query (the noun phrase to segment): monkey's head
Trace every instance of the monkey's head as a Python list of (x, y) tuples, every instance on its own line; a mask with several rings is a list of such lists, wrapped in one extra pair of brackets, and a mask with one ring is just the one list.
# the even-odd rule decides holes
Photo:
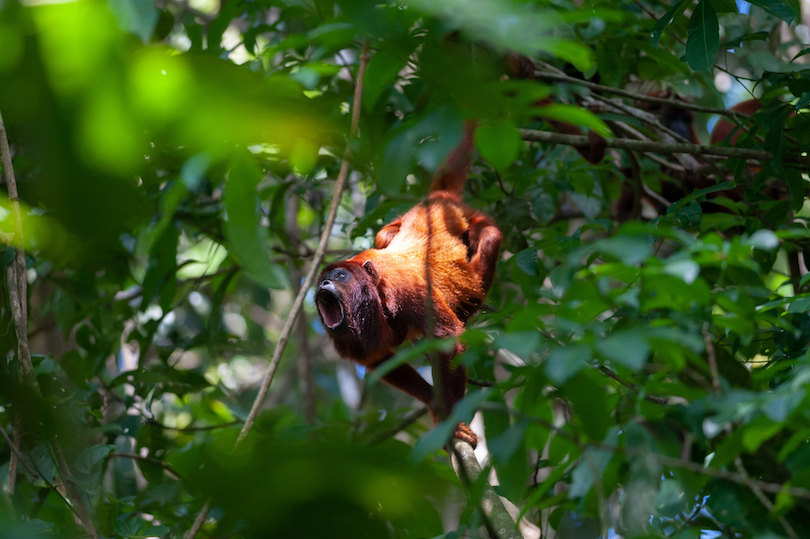
[(320, 277), (315, 299), (322, 323), (335, 342), (338, 352), (345, 357), (359, 360), (366, 356), (369, 350), (376, 348), (382, 335), (385, 317), (378, 287), (379, 279), (370, 261), (361, 264), (352, 259), (331, 264), (324, 269)]

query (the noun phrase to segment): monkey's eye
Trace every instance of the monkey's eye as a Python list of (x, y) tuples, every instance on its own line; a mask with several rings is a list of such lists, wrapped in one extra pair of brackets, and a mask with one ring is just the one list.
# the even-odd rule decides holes
[(347, 280), (349, 276), (346, 270), (338, 268), (332, 273), (332, 279), (339, 282)]

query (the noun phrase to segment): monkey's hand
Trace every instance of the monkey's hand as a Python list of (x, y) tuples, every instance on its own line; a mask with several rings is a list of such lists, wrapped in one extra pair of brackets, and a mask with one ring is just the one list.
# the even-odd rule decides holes
[(478, 440), (477, 436), (466, 423), (460, 423), (456, 428), (452, 436), (468, 443), (475, 449), (477, 445)]

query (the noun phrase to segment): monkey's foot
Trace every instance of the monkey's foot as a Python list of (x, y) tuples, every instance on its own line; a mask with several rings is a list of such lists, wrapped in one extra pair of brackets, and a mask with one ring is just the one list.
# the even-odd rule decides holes
[(456, 428), (452, 436), (470, 444), (474, 448), (476, 448), (478, 440), (477, 436), (466, 423), (460, 423)]

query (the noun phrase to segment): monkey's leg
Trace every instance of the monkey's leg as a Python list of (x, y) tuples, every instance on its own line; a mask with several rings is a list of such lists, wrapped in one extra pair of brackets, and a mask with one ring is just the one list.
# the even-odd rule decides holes
[[(441, 369), (442, 393), (441, 391), (445, 412), (448, 416), (452, 411), (456, 403), (464, 397), (466, 390), (466, 383), (467, 379), (465, 366), (461, 365), (452, 365), (453, 359), (465, 348), (459, 343), (454, 354), (441, 354), (439, 364)], [(454, 432), (453, 436), (469, 443), (474, 449), (477, 445), (478, 439), (467, 423), (459, 423)], [(436, 378), (434, 375), (434, 383)]]

